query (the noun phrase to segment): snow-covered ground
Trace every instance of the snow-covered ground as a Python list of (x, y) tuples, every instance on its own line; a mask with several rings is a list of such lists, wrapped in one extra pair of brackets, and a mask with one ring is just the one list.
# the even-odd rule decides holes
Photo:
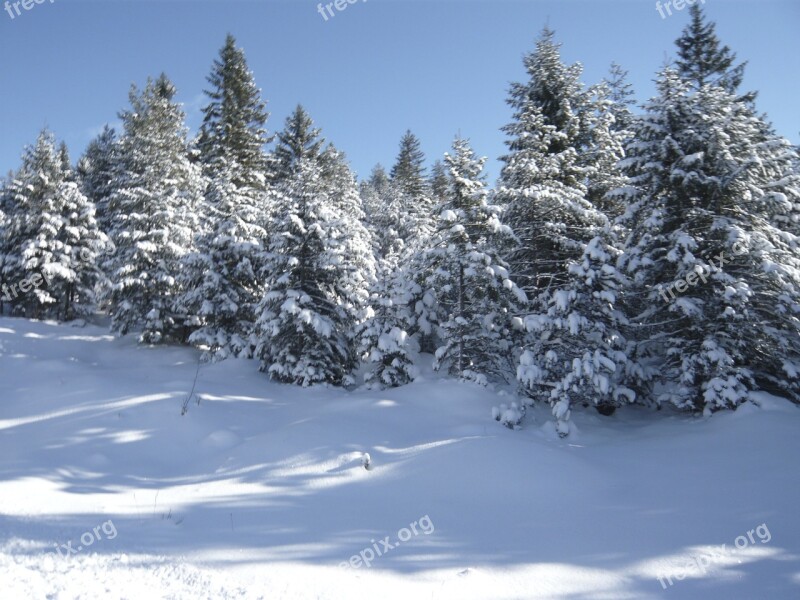
[[(782, 400), (761, 398), (761, 404), (700, 420), (676, 413), (655, 416), (635, 408), (606, 419), (594, 412), (574, 414), (575, 432), (566, 440), (556, 438), (545, 409), (529, 416), (523, 431), (509, 431), (490, 419), (492, 406), (512, 400), (493, 391), (440, 378), (428, 370), (411, 386), (384, 392), (303, 389), (273, 384), (248, 360), (202, 366), (196, 388), (201, 400), (180, 411), (196, 376), (197, 354), (191, 349), (137, 347), (131, 339), (116, 340), (99, 327), (78, 327), (0, 318), (0, 598), (66, 598), (488, 598), (638, 599), (643, 598), (799, 598), (800, 586), (800, 409)], [(371, 566), (343, 566), (342, 562), (371, 560)], [(362, 467), (364, 452), (371, 456), (371, 470)]]

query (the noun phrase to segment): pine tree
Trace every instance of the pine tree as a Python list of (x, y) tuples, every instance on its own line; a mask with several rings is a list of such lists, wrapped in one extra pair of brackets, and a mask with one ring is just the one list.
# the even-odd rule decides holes
[(588, 243), (605, 223), (605, 217), (588, 199), (590, 184), (596, 181), (593, 165), (598, 159), (598, 152), (591, 146), (593, 126), (596, 122), (597, 106), (590, 91), (585, 90), (579, 80), (581, 65), (563, 65), (552, 30), (545, 29), (533, 52), (523, 59), (530, 79), (526, 84), (512, 83), (508, 103), (514, 110), (514, 121), (502, 129), (511, 137), (507, 142), (510, 153), (501, 158), (504, 162), (497, 201), (507, 207), (506, 221), (519, 239), (507, 256), (518, 283), (532, 301), (541, 292), (566, 283), (567, 265), (579, 259)]
[(242, 171), (229, 161), (231, 172), (220, 170), (209, 184), (203, 205), (208, 225), (196, 238), (196, 250), (185, 255), (180, 281), (184, 292), (179, 301), (179, 312), (188, 316), (188, 325), (193, 329), (187, 341), (204, 350), (206, 359), (221, 360), (230, 357), (250, 357), (253, 351), (251, 337), (255, 323), (255, 307), (263, 296), (264, 246), (268, 237), (266, 226), (269, 209), (277, 200), (274, 191), (265, 192), (234, 183), (235, 173)]
[(622, 297), (629, 283), (614, 266), (619, 253), (612, 231), (609, 226), (588, 243), (580, 260), (570, 265), (568, 283), (547, 295), (546, 312), (527, 316), (524, 322), (528, 332), (527, 347), (520, 360), (516, 376), (531, 396), (546, 399), (552, 407), (559, 435), (568, 436), (571, 410), (576, 404), (593, 405), (603, 414), (611, 414), (620, 405), (634, 401), (636, 393), (627, 383), (642, 376), (641, 369), (631, 360), (632, 348), (625, 335), (629, 323), (624, 313)]
[(369, 179), (361, 184), (360, 189), (361, 202), (365, 215), (365, 223), (370, 232), (373, 243), (373, 256), (379, 261), (388, 265), (397, 265), (407, 254), (407, 246), (401, 234), (405, 217), (403, 210), (403, 204), (404, 196), (393, 182), (389, 178), (382, 166), (378, 165), (373, 170)]
[[(60, 189), (63, 205), (62, 229), (59, 236), (64, 244), (66, 261), (63, 269), (59, 271), (61, 291), (58, 296), (57, 318), (64, 320), (89, 316), (96, 308), (98, 289), (103, 289), (106, 285), (100, 263), (102, 258), (114, 252), (108, 238), (100, 229), (95, 215), (96, 211), (95, 206), (81, 191), (77, 182), (77, 174), (68, 173)], [(51, 279), (52, 288), (56, 290), (56, 282)]]
[(424, 196), (426, 191), (425, 178), (425, 157), (419, 139), (408, 129), (400, 141), (400, 148), (396, 162), (391, 171), (391, 177), (410, 198), (417, 198)]
[(425, 159), (418, 138), (409, 130), (404, 135), (400, 143), (400, 148), (396, 162), (391, 171), (391, 179), (400, 196), (400, 214), (399, 233), (405, 245), (410, 248), (423, 246), (426, 238), (430, 235), (433, 227), (433, 204), (426, 178), (424, 165)]
[(362, 357), (371, 367), (365, 376), (365, 383), (373, 388), (399, 387), (414, 380), (417, 373), (414, 365), (413, 354), (415, 349), (412, 339), (409, 335), (410, 325), (413, 321), (411, 310), (412, 291), (404, 267), (398, 266), (396, 257), (391, 257), (378, 263), (378, 275), (371, 289), (370, 298), (372, 309), (368, 319), (359, 327), (357, 336)]
[(266, 275), (266, 293), (257, 310), (255, 355), (261, 360), (261, 369), (278, 381), (306, 386), (317, 383), (348, 384), (357, 359), (352, 336), (358, 319), (353, 310), (364, 291), (350, 288), (352, 271), (347, 255), (350, 223), (336, 208), (331, 198), (318, 161), (302, 156), (294, 164), (290, 175), (281, 185), (282, 198), (278, 203), (267, 256)]
[(507, 265), (499, 256), (503, 238), (511, 238), (511, 230), (499, 221), (500, 208), (487, 203), (488, 194), (482, 173), (485, 159), (476, 157), (467, 140), (456, 138), (452, 154), (445, 154), (449, 182), (446, 201), (440, 207), (438, 224), (429, 248), (424, 251), (421, 260), (425, 274), (423, 289), (435, 298), (437, 318), (442, 345), (436, 351), (435, 368), (446, 368), (451, 374), (485, 384), (489, 379), (502, 380), (511, 372), (512, 362), (511, 320), (525, 297), (510, 278)]
[[(712, 22), (706, 22), (705, 14), (699, 4), (694, 4), (689, 9), (691, 21), (684, 29), (680, 37), (675, 42), (678, 49), (678, 57), (676, 64), (678, 75), (696, 91), (706, 85), (717, 85), (724, 88), (731, 93), (735, 93), (741, 84), (746, 63), (735, 65), (736, 56), (728, 46), (721, 46), (715, 30), (717, 26)], [(755, 100), (755, 93), (749, 93), (744, 98), (750, 101)]]
[(331, 206), (336, 212), (349, 223), (346, 242), (349, 286), (354, 290), (360, 290), (362, 294), (360, 298), (354, 294), (353, 299), (356, 303), (353, 308), (359, 319), (363, 319), (363, 314), (368, 305), (367, 290), (374, 279), (376, 266), (372, 248), (373, 243), (370, 232), (364, 224), (366, 217), (355, 176), (349, 167), (345, 154), (329, 144), (320, 156), (321, 174)]
[(651, 101), (628, 150), (627, 169), (633, 184), (627, 188), (629, 207), (625, 217), (633, 229), (621, 264), (634, 280), (631, 314), (637, 314), (639, 355), (659, 365), (664, 391), (656, 400), (707, 412), (741, 404), (753, 389), (767, 389), (800, 401), (800, 284), (797, 234), (782, 228), (798, 214), (800, 187), (794, 164), (796, 155), (788, 141), (774, 136), (764, 139), (768, 127), (747, 104), (722, 87), (706, 85), (696, 91), (673, 70), (667, 69), (659, 75), (659, 95)]
[(314, 127), (314, 122), (302, 106), (298, 105), (293, 112), (286, 120), (284, 129), (277, 134), (278, 140), (274, 153), (274, 157), (276, 165), (275, 176), (275, 182), (285, 181), (295, 175), (301, 162), (305, 159), (319, 161), (325, 139), (320, 137), (320, 129)]
[(88, 146), (83, 156), (78, 160), (77, 173), (82, 192), (96, 206), (96, 216), (100, 229), (107, 232), (110, 218), (107, 210), (108, 196), (110, 192), (110, 186), (118, 158), (116, 133), (114, 129), (106, 125), (103, 130)]
[(141, 327), (141, 342), (156, 343), (171, 338), (183, 339), (185, 333), (175, 313), (175, 305), (181, 296), (179, 281), (183, 259), (192, 249), (193, 234), (197, 228), (197, 211), (204, 187), (199, 169), (190, 162), (183, 111), (174, 103), (175, 87), (164, 74), (156, 80), (149, 80), (143, 92), (133, 86), (130, 93), (131, 108), (119, 114), (125, 129), (119, 143), (119, 159), (109, 195), (110, 235), (117, 250), (108, 265), (112, 280), (111, 301), (112, 330), (123, 335)]
[[(596, 111), (590, 137), (590, 143), (584, 154), (584, 160), (590, 166), (587, 182), (587, 200), (608, 218), (614, 220), (624, 212), (624, 204), (613, 191), (625, 185), (626, 179), (619, 166), (620, 162), (625, 156), (625, 146), (632, 136), (632, 116), (624, 100), (620, 105), (616, 99), (625, 93), (613, 88), (605, 82), (591, 88)], [(623, 80), (613, 84), (618, 86), (625, 85)], [(627, 123), (627, 129), (621, 123)]]
[(619, 132), (625, 132), (631, 135), (634, 118), (631, 108), (635, 103), (632, 85), (628, 81), (628, 72), (618, 64), (613, 62), (610, 67), (608, 76), (603, 80), (608, 90), (607, 96), (611, 103), (610, 109), (614, 117), (613, 130)]
[[(94, 206), (79, 190), (71, 169), (68, 152), (64, 144), (57, 148), (53, 135), (45, 129), (39, 136), (35, 145), (26, 150), (21, 168), (5, 190), (3, 203), (9, 210), (3, 244), (4, 281), (17, 286), (11, 297), (15, 312), (37, 318), (52, 318), (64, 320), (88, 314), (94, 308), (94, 287), (99, 276), (95, 258), (106, 242), (94, 219)], [(24, 281), (29, 290), (21, 289)]]
[(432, 167), (429, 185), (434, 203), (439, 204), (445, 201), (447, 192), (448, 182), (447, 171), (444, 164), (440, 160), (436, 160)]
[(243, 50), (237, 47), (235, 38), (228, 33), (225, 43), (213, 65), (212, 71), (208, 78), (211, 89), (205, 92), (211, 102), (203, 108), (204, 117), (197, 142), (200, 159), (207, 177), (212, 180), (222, 176), (236, 187), (263, 190), (269, 169), (264, 147), (271, 139), (267, 134), (265, 127), (269, 115), (252, 73), (248, 68)]

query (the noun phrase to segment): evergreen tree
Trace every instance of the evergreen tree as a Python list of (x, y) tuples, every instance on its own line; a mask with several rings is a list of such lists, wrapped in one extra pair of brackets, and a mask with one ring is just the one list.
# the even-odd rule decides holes
[(554, 33), (546, 28), (533, 51), (523, 59), (530, 78), (528, 83), (512, 83), (508, 103), (514, 110), (514, 121), (502, 129), (511, 137), (507, 142), (510, 152), (505, 156), (497, 199), (507, 210), (506, 220), (518, 239), (509, 252), (508, 259), (519, 284), (533, 301), (541, 291), (560, 286), (567, 281), (567, 265), (579, 259), (588, 243), (605, 223), (605, 217), (588, 199), (589, 185), (596, 182), (594, 164), (598, 159), (598, 152), (592, 146), (592, 127), (597, 121), (597, 105), (591, 91), (585, 90), (579, 80), (581, 65), (565, 66), (560, 58), (559, 47), (553, 40)]
[[(51, 318), (66, 320), (89, 313), (94, 307), (94, 286), (99, 276), (96, 260), (97, 253), (106, 242), (98, 230), (94, 217), (94, 207), (80, 191), (70, 166), (68, 153), (64, 144), (57, 148), (53, 135), (45, 129), (39, 136), (35, 145), (27, 150), (20, 170), (5, 190), (3, 203), (8, 211), (3, 244), (4, 281), (17, 286), (10, 298), (15, 312), (37, 318)], [(21, 282), (27, 282), (28, 290), (22, 289)]]
[(591, 129), (590, 144), (584, 153), (585, 161), (590, 166), (587, 184), (587, 200), (609, 219), (615, 219), (624, 212), (624, 204), (613, 191), (625, 185), (626, 179), (619, 165), (625, 156), (625, 145), (631, 138), (632, 130), (623, 128), (618, 119), (627, 123), (631, 128), (632, 116), (625, 104), (619, 105), (613, 98), (621, 94), (604, 82), (591, 88), (596, 109), (594, 116), (594, 123)]
[(235, 38), (228, 33), (225, 43), (213, 65), (212, 71), (208, 78), (211, 89), (205, 92), (211, 102), (203, 108), (204, 116), (197, 142), (200, 159), (206, 175), (212, 180), (222, 177), (237, 188), (263, 189), (269, 168), (263, 146), (270, 141), (265, 128), (268, 117), (265, 103), (248, 67), (243, 50), (237, 47)]
[(362, 205), (365, 215), (365, 223), (370, 232), (373, 243), (373, 254), (378, 261), (386, 264), (389, 269), (392, 265), (396, 266), (406, 254), (407, 247), (401, 233), (406, 215), (403, 214), (403, 204), (404, 196), (393, 182), (389, 178), (382, 166), (377, 165), (373, 170), (369, 179), (360, 186), (360, 192)]
[(356, 303), (352, 308), (360, 315), (358, 319), (363, 319), (363, 313), (368, 306), (367, 289), (375, 277), (375, 258), (372, 252), (372, 241), (370, 232), (364, 224), (366, 218), (355, 176), (349, 167), (345, 154), (330, 144), (320, 156), (321, 175), (332, 208), (349, 223), (347, 240), (348, 272), (349, 284), (353, 290), (362, 290), (362, 297), (352, 296)]
[(418, 139), (409, 129), (401, 140), (397, 160), (391, 171), (391, 180), (398, 195), (398, 214), (400, 218), (398, 225), (398, 232), (406, 247), (418, 249), (424, 247), (425, 241), (433, 230), (433, 205), (425, 175), (424, 163), (425, 159)]
[(234, 183), (235, 173), (242, 172), (229, 160), (230, 172), (221, 170), (209, 184), (203, 205), (208, 225), (196, 238), (196, 249), (184, 257), (181, 281), (184, 292), (180, 299), (179, 312), (188, 316), (188, 324), (193, 330), (188, 339), (190, 343), (204, 350), (206, 359), (221, 360), (232, 356), (249, 358), (252, 354), (251, 336), (255, 322), (255, 307), (263, 296), (264, 246), (268, 237), (266, 226), (268, 210), (277, 200), (274, 192), (265, 192)]
[(448, 182), (447, 171), (444, 164), (438, 159), (432, 166), (429, 185), (434, 203), (439, 204), (445, 201), (448, 187)]
[[(691, 20), (675, 43), (678, 49), (678, 57), (676, 64), (678, 75), (696, 91), (706, 85), (717, 85), (724, 88), (731, 93), (735, 93), (741, 84), (746, 63), (735, 65), (736, 56), (728, 46), (721, 46), (715, 30), (717, 26), (712, 22), (707, 22), (704, 12), (698, 4), (693, 4), (689, 10)], [(755, 101), (755, 93), (745, 95), (746, 100)]]
[(633, 184), (626, 189), (630, 205), (625, 217), (633, 229), (621, 264), (634, 280), (631, 314), (637, 314), (639, 355), (659, 366), (664, 391), (657, 400), (704, 412), (740, 405), (755, 388), (778, 391), (800, 402), (800, 284), (797, 234), (783, 227), (798, 215), (800, 188), (793, 162), (796, 156), (788, 141), (775, 137), (764, 139), (766, 127), (749, 106), (722, 87), (707, 84), (696, 91), (674, 71), (667, 69), (659, 77), (659, 95), (651, 101), (628, 150), (627, 168)]
[(364, 377), (368, 387), (381, 388), (402, 386), (412, 381), (417, 376), (412, 357), (414, 346), (408, 332), (413, 319), (410, 305), (412, 296), (408, 278), (403, 267), (398, 267), (396, 257), (391, 256), (386, 260), (381, 261), (378, 266), (378, 275), (372, 287), (370, 295), (372, 310), (368, 318), (359, 329), (358, 334), (361, 356), (371, 367)]
[(143, 92), (132, 86), (130, 94), (131, 109), (121, 112), (124, 132), (119, 142), (119, 159), (109, 193), (110, 235), (117, 250), (107, 266), (112, 279), (111, 299), (112, 331), (124, 334), (141, 327), (141, 342), (156, 343), (168, 338), (183, 338), (185, 334), (175, 312), (175, 305), (181, 294), (179, 283), (182, 261), (192, 249), (193, 235), (197, 228), (197, 212), (204, 185), (199, 169), (190, 162), (183, 112), (174, 101), (175, 88), (164, 74), (156, 80), (149, 80)]
[(301, 105), (298, 105), (292, 114), (287, 118), (283, 131), (278, 133), (278, 141), (274, 153), (276, 165), (275, 180), (279, 182), (287, 180), (295, 174), (299, 168), (300, 163), (305, 159), (318, 162), (325, 140), (320, 135), (321, 130), (315, 127), (312, 119)]
[(635, 103), (632, 85), (628, 81), (628, 71), (624, 70), (620, 65), (614, 62), (611, 65), (608, 76), (603, 80), (608, 90), (607, 98), (610, 102), (610, 110), (614, 117), (613, 130), (619, 132), (625, 132), (631, 135), (634, 118), (631, 108)]
[(108, 198), (111, 183), (118, 158), (117, 153), (117, 142), (115, 130), (106, 125), (103, 130), (88, 146), (83, 156), (78, 160), (77, 173), (82, 192), (96, 206), (96, 217), (101, 230), (108, 231), (109, 217), (107, 209)]
[(625, 336), (625, 330), (629, 328), (623, 309), (622, 295), (628, 283), (614, 266), (619, 254), (611, 228), (607, 228), (588, 243), (580, 260), (570, 265), (568, 283), (548, 294), (545, 312), (525, 317), (525, 327), (529, 334), (526, 347), (517, 370), (517, 377), (531, 396), (545, 399), (552, 407), (559, 435), (568, 436), (571, 410), (576, 404), (593, 405), (603, 414), (611, 414), (619, 406), (634, 400), (637, 394), (626, 383), (642, 376), (641, 371), (629, 356), (632, 349)]
[(349, 259), (351, 223), (337, 207), (331, 196), (319, 162), (307, 157), (301, 157), (294, 164), (290, 175), (281, 185), (282, 197), (277, 204), (276, 221), (271, 236), (266, 268), (266, 293), (257, 310), (256, 337), (256, 355), (261, 361), (261, 368), (276, 380), (305, 386), (317, 383), (348, 384), (357, 360), (356, 351), (352, 336), (358, 321), (357, 311), (366, 290), (353, 287), (353, 267)]
[(511, 230), (499, 221), (500, 208), (487, 203), (488, 194), (482, 174), (485, 158), (477, 158), (467, 140), (456, 138), (452, 154), (445, 154), (445, 163), (449, 171), (447, 199), (441, 206), (436, 230), (429, 248), (424, 251), (421, 260), (425, 274), (423, 288), (435, 298), (439, 335), (443, 343), (436, 351), (435, 368), (445, 367), (454, 375), (483, 383), (490, 379), (504, 379), (512, 369), (511, 319), (525, 298), (509, 277), (507, 265), (500, 257), (500, 246), (503, 238), (511, 238)]
[(400, 148), (396, 162), (391, 171), (391, 177), (410, 198), (419, 198), (424, 196), (426, 191), (424, 162), (425, 158), (419, 139), (408, 129), (400, 141)]

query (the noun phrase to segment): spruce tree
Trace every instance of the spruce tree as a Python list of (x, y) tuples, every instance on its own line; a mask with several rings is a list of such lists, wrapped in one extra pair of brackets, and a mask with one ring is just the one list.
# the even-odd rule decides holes
[(116, 133), (114, 129), (106, 125), (103, 130), (95, 139), (91, 141), (83, 155), (79, 160), (76, 169), (82, 192), (96, 206), (96, 217), (101, 230), (107, 231), (110, 219), (108, 213), (107, 206), (111, 183), (118, 158)]
[(764, 138), (767, 127), (749, 106), (722, 86), (705, 85), (697, 91), (676, 72), (668, 68), (659, 75), (659, 95), (651, 101), (628, 150), (627, 168), (632, 184), (626, 188), (630, 205), (625, 217), (632, 230), (621, 264), (634, 281), (630, 314), (637, 315), (639, 356), (660, 366), (660, 376), (652, 379), (665, 384), (657, 401), (704, 412), (735, 407), (748, 399), (751, 390), (766, 389), (800, 401), (800, 284), (797, 234), (786, 228), (798, 215), (800, 192), (795, 153), (789, 142), (776, 136)]
[(614, 117), (613, 130), (620, 132), (632, 133), (632, 128), (634, 117), (631, 108), (635, 103), (632, 85), (628, 81), (628, 72), (615, 62), (611, 64), (607, 77), (603, 80), (608, 90), (607, 98), (610, 102), (610, 109)]
[(230, 171), (220, 170), (209, 184), (202, 204), (207, 226), (196, 237), (196, 249), (184, 256), (180, 280), (183, 291), (179, 301), (179, 312), (188, 316), (187, 324), (192, 330), (187, 341), (205, 351), (205, 358), (216, 361), (231, 357), (250, 357), (253, 351), (251, 337), (255, 323), (255, 307), (263, 296), (264, 250), (268, 235), (266, 228), (270, 207), (277, 201), (275, 192), (267, 192), (234, 183), (235, 173), (242, 172), (229, 160)]
[(257, 309), (255, 354), (261, 360), (261, 369), (278, 381), (306, 386), (318, 383), (345, 384), (351, 381), (350, 375), (356, 364), (356, 351), (352, 336), (357, 320), (351, 308), (358, 304), (350, 287), (347, 256), (348, 222), (333, 206), (318, 162), (308, 158), (300, 158), (295, 164), (291, 176), (283, 181), (267, 256), (266, 273), (266, 292)]
[(120, 113), (124, 131), (119, 143), (119, 159), (109, 193), (110, 235), (116, 249), (107, 266), (112, 280), (111, 301), (112, 330), (122, 335), (141, 328), (140, 342), (156, 343), (170, 338), (184, 339), (182, 315), (175, 315), (176, 303), (181, 299), (180, 278), (183, 258), (192, 250), (193, 236), (197, 228), (197, 212), (204, 187), (199, 168), (190, 161), (183, 112), (173, 100), (176, 92), (174, 86), (163, 73), (157, 80), (149, 80), (141, 92), (133, 85), (130, 94), (131, 108)]
[(264, 147), (270, 140), (265, 128), (268, 117), (265, 103), (248, 67), (243, 49), (237, 47), (235, 38), (228, 33), (225, 43), (213, 65), (212, 71), (208, 78), (211, 89), (205, 91), (210, 101), (203, 109), (204, 116), (197, 142), (200, 159), (207, 177), (213, 180), (222, 176), (237, 188), (264, 189), (268, 168)]
[(413, 358), (416, 348), (409, 334), (413, 320), (411, 302), (413, 297), (412, 288), (404, 266), (399, 266), (396, 257), (391, 255), (385, 260), (381, 260), (377, 266), (378, 274), (370, 291), (371, 313), (368, 318), (358, 329), (357, 337), (362, 358), (370, 367), (365, 376), (365, 383), (373, 388), (399, 387), (412, 381), (417, 374)]
[[(675, 42), (678, 49), (678, 58), (675, 63), (679, 76), (696, 91), (706, 85), (717, 85), (735, 94), (742, 82), (746, 63), (735, 64), (736, 56), (728, 46), (721, 45), (715, 31), (716, 27), (713, 22), (706, 22), (705, 11), (697, 4), (693, 4), (689, 10), (691, 21), (684, 29), (681, 35)], [(749, 93), (744, 98), (750, 101), (755, 100), (755, 93)]]
[(592, 99), (593, 92), (585, 89), (579, 81), (581, 65), (566, 66), (562, 61), (551, 30), (545, 29), (532, 52), (523, 59), (530, 79), (527, 83), (512, 83), (508, 103), (514, 110), (514, 121), (502, 129), (511, 137), (506, 143), (510, 151), (505, 157), (496, 200), (507, 208), (506, 219), (518, 240), (509, 250), (508, 259), (518, 283), (532, 301), (537, 294), (565, 283), (568, 264), (580, 258), (586, 245), (605, 223), (606, 217), (589, 201), (589, 186), (596, 182), (596, 163), (602, 155), (592, 144), (592, 128), (597, 122), (597, 103)]
[(448, 170), (447, 199), (440, 207), (436, 228), (429, 247), (422, 253), (423, 291), (436, 299), (434, 311), (442, 344), (436, 351), (435, 369), (445, 368), (453, 375), (485, 384), (489, 379), (502, 380), (512, 372), (513, 342), (511, 332), (511, 321), (525, 297), (510, 278), (507, 264), (499, 257), (504, 240), (512, 237), (511, 230), (499, 221), (500, 208), (487, 203), (488, 193), (482, 173), (486, 158), (477, 158), (467, 140), (456, 138), (451, 154), (445, 154), (445, 163)]
[(325, 139), (320, 137), (321, 130), (315, 127), (312, 119), (302, 106), (298, 104), (294, 111), (286, 120), (284, 129), (277, 134), (278, 139), (274, 153), (276, 166), (275, 171), (275, 181), (279, 183), (292, 177), (297, 171), (301, 162), (305, 159), (313, 161), (318, 161), (321, 154)]
[(400, 143), (400, 148), (396, 162), (391, 171), (391, 180), (399, 196), (399, 215), (398, 232), (405, 246), (410, 249), (418, 249), (424, 247), (425, 241), (432, 231), (433, 225), (433, 203), (425, 173), (425, 158), (418, 139), (409, 129), (403, 136)]
[(405, 217), (403, 210), (404, 195), (389, 178), (382, 166), (378, 165), (373, 169), (369, 179), (361, 184), (360, 189), (361, 202), (365, 215), (365, 223), (371, 234), (373, 245), (373, 254), (378, 261), (388, 265), (397, 265), (407, 254), (407, 247), (404, 239), (401, 234)]
[(570, 265), (566, 284), (548, 293), (545, 305), (546, 311), (527, 316), (523, 323), (528, 334), (526, 349), (519, 361), (517, 377), (529, 395), (549, 401), (556, 419), (556, 431), (563, 437), (570, 432), (569, 419), (573, 407), (580, 404), (594, 406), (603, 414), (612, 414), (617, 407), (636, 400), (635, 386), (629, 386), (630, 381), (636, 382), (643, 375), (633, 359), (635, 349), (625, 336), (630, 324), (625, 314), (623, 296), (629, 283), (614, 265), (620, 253), (613, 231), (609, 225), (588, 243), (581, 258)]
[(433, 202), (437, 204), (445, 201), (447, 192), (448, 182), (447, 172), (444, 164), (440, 160), (436, 160), (431, 169), (431, 174), (429, 184)]
[(255, 354), (261, 361), (261, 369), (279, 381), (307, 386), (316, 383), (349, 384), (357, 361), (356, 329), (369, 315), (369, 290), (374, 274), (370, 235), (361, 223), (364, 217), (354, 177), (345, 163), (343, 155), (331, 146), (323, 150), (319, 131), (301, 106), (287, 119), (286, 128), (278, 134), (279, 141), (276, 156), (279, 160), (277, 187), (279, 194), (270, 230), (264, 268), (265, 294), (256, 310)]
[(412, 198), (422, 197), (426, 191), (424, 162), (425, 158), (419, 139), (408, 129), (400, 141), (400, 148), (396, 162), (391, 171), (391, 177), (408, 196)]
[[(21, 168), (5, 190), (3, 204), (8, 207), (3, 256), (4, 280), (18, 286), (11, 299), (15, 312), (31, 317), (64, 320), (87, 315), (94, 307), (94, 287), (99, 277), (96, 260), (106, 241), (95, 223), (93, 204), (80, 192), (70, 165), (68, 152), (64, 144), (58, 147), (52, 134), (45, 129), (39, 136), (35, 145), (26, 150)], [(19, 286), (24, 280), (34, 285), (24, 292)]]

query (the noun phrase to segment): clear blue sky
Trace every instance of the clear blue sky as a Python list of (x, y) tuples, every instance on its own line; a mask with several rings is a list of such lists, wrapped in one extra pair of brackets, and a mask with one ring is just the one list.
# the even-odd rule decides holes
[[(198, 126), (205, 78), (227, 32), (234, 33), (268, 102), (270, 131), (278, 130), (295, 104), (303, 103), (329, 140), (346, 152), (356, 173), (364, 177), (376, 162), (392, 165), (402, 133), (409, 127), (420, 137), (429, 160), (446, 152), (456, 132), (470, 138), (477, 152), (489, 157), (490, 182), (499, 174), (497, 157), (505, 151), (500, 127), (510, 120), (505, 100), (508, 82), (525, 79), (520, 57), (530, 50), (545, 23), (556, 31), (566, 61), (582, 61), (587, 84), (600, 80), (613, 60), (627, 68), (640, 100), (652, 95), (654, 74), (675, 48), (673, 43), (688, 19), (686, 8), (662, 20), (652, 0), (471, 1), (467, 0), (359, 0), (326, 22), (317, 11), (317, 2), (302, 0), (151, 1), (145, 0), (45, 0), (12, 20), (4, 10), (0, 14), (0, 173), (18, 166), (21, 151), (45, 125), (67, 142), (75, 159), (105, 122), (115, 123), (117, 112), (127, 106), (128, 87), (164, 70), (176, 84), (193, 132)], [(767, 113), (781, 134), (798, 143), (800, 129), (798, 61), (800, 57), (800, 3), (796, 0), (706, 0), (705, 7), (723, 41), (748, 63), (744, 87), (760, 91), (758, 109)]]

